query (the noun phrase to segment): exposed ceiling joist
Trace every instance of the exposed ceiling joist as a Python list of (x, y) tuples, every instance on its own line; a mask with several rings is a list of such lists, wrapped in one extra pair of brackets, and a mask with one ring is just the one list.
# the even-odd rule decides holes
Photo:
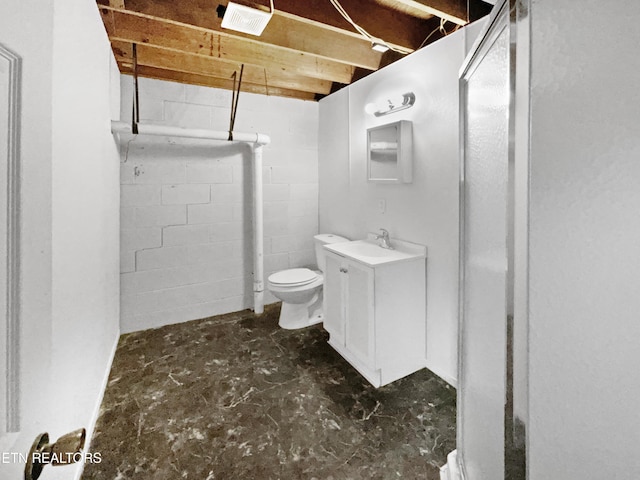
[[(315, 55), (324, 58), (375, 71), (380, 65), (380, 53), (371, 50), (371, 42), (351, 30), (328, 29), (327, 25), (322, 24), (300, 17), (293, 16), (277, 10), (259, 39), (254, 36), (221, 28), (222, 19), (217, 17), (216, 8), (218, 4), (224, 6), (228, 4), (228, 0), (202, 2), (195, 0), (177, 2), (160, 0), (129, 0), (126, 5), (128, 11), (134, 12), (183, 24), (196, 26), (217, 32), (222, 35), (245, 38), (254, 41)], [(406, 45), (393, 45), (407, 53), (411, 53), (414, 49)], [(331, 41), (326, 41), (330, 32)], [(328, 7), (332, 8), (329, 2), (325, 0)]]
[[(306, 38), (312, 31), (314, 36), (323, 35), (325, 45), (333, 45), (336, 34), (348, 36), (362, 41), (362, 37), (354, 29), (335, 9), (328, 0), (274, 0), (275, 10), (274, 16), (259, 41), (271, 42), (267, 37), (284, 28), (293, 42), (301, 31), (301, 27), (308, 28), (312, 26), (313, 30), (305, 30), (302, 38)], [(372, 0), (342, 0), (340, 2), (356, 22), (360, 24), (373, 35), (382, 38), (392, 45), (410, 52), (419, 46), (424, 37), (421, 33), (424, 29), (424, 20), (393, 9), (386, 8)], [(126, 0), (126, 9), (133, 11), (219, 31), (221, 22), (215, 11), (218, 5), (226, 6), (229, 0), (185, 0), (178, 2), (171, 0)], [(269, 7), (269, 0), (233, 0), (244, 5)], [(236, 35), (244, 36), (237, 32), (230, 32)], [(99, 0), (100, 3), (108, 0)], [(369, 48), (370, 43), (365, 41)]]
[(465, 25), (469, 20), (467, 9), (467, 4), (466, 0), (391, 0), (409, 9), (408, 11), (414, 10), (438, 17), (459, 25)]
[[(453, 31), (454, 25), (442, 28), (441, 21), (447, 20), (459, 25), (466, 23), (469, 17), (487, 13), (486, 4), (480, 0), (338, 0), (352, 20), (374, 37), (382, 40), (395, 50), (382, 54), (371, 49), (372, 43), (339, 13), (330, 0), (274, 0), (275, 11), (268, 25), (259, 37), (222, 28), (220, 15), (230, 0), (96, 0), (121, 71), (130, 73), (132, 44), (138, 44), (139, 75), (162, 79), (225, 88), (233, 88), (231, 74), (245, 63), (245, 91), (300, 98), (321, 97), (402, 57), (398, 51), (409, 53)], [(269, 10), (270, 0), (233, 0), (250, 7)]]
[[(142, 77), (164, 80), (194, 85), (204, 86), (229, 90), (234, 89), (234, 83), (232, 79), (224, 79), (213, 77), (172, 71), (144, 66), (138, 67), (138, 75)], [(315, 100), (315, 94), (301, 91), (268, 86), (248, 83), (243, 80), (241, 87), (242, 92), (279, 96), (304, 100)], [(132, 74), (133, 72), (131, 65), (121, 65), (121, 72), (125, 74)]]
[[(216, 58), (194, 55), (163, 49), (141, 43), (137, 48), (137, 64), (140, 65), (190, 74), (208, 76), (223, 79), (230, 79), (233, 73), (240, 70), (240, 64), (220, 60)], [(332, 82), (325, 80), (302, 77), (279, 71), (268, 71), (264, 68), (246, 65), (243, 74), (243, 81), (258, 85), (262, 85), (306, 92), (327, 94), (331, 91)], [(115, 56), (119, 64), (132, 65), (133, 61), (131, 43), (114, 40), (112, 45)]]
[(340, 62), (324, 59), (313, 55), (264, 44), (254, 40), (226, 35), (222, 35), (217, 32), (172, 21), (124, 10), (103, 6), (100, 10), (110, 39), (130, 43), (145, 44), (185, 53), (205, 56), (238, 63), (244, 63), (271, 69), (275, 66), (280, 70), (305, 76), (343, 83), (350, 83), (355, 67)]

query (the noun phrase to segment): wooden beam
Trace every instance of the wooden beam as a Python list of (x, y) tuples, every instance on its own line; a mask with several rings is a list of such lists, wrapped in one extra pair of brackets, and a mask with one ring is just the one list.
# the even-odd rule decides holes
[[(410, 15), (397, 9), (389, 8), (379, 1), (367, 0), (340, 0), (341, 5), (353, 20), (370, 34), (392, 45), (412, 50), (417, 49), (427, 34), (424, 19)], [(328, 0), (276, 0), (275, 5), (276, 11), (292, 16), (305, 23), (320, 25), (327, 29), (335, 31), (339, 30), (348, 32), (353, 35), (359, 35), (351, 24), (343, 18)], [(270, 0), (251, 0), (267, 6)]]
[(213, 31), (125, 10), (116, 9), (106, 6), (101, 6), (100, 11), (105, 23), (110, 39), (139, 44), (147, 44), (172, 50), (271, 69), (277, 68), (288, 73), (343, 83), (349, 83), (354, 70), (353, 66), (300, 52), (295, 52), (284, 48), (262, 44), (256, 41), (243, 38), (223, 35)]
[[(276, 11), (262, 34), (258, 37), (222, 28), (222, 19), (216, 14), (216, 2), (196, 0), (183, 0), (179, 2), (160, 0), (127, 0), (128, 10), (154, 17), (166, 19), (183, 24), (196, 26), (217, 32), (222, 35), (245, 38), (262, 43), (281, 47), (310, 54), (362, 68), (376, 70), (380, 62), (380, 53), (372, 50), (370, 42), (352, 31), (335, 30), (328, 32), (324, 25), (310, 23), (303, 19)], [(402, 47), (406, 53), (411, 53), (413, 49)], [(219, 4), (226, 5), (228, 0), (219, 0)], [(331, 41), (326, 41), (329, 32)]]
[(396, 0), (397, 2), (406, 6), (444, 19), (459, 25), (464, 25), (468, 23), (468, 16), (466, 0)]
[[(232, 80), (228, 80), (207, 76), (177, 72), (173, 72), (146, 66), (138, 66), (138, 75), (143, 77), (202, 86), (232, 90), (234, 86)], [(315, 100), (315, 95), (312, 93), (262, 85), (257, 85), (242, 81), (241, 91), (252, 93), (301, 99), (302, 100)], [(132, 74), (132, 65), (123, 63), (118, 65), (122, 74)]]
[[(229, 81), (234, 72), (239, 71), (240, 65), (214, 58), (182, 53), (141, 44), (137, 46), (137, 64), (164, 70), (213, 77)], [(331, 89), (332, 82), (324, 80), (302, 77), (284, 72), (272, 71), (251, 65), (246, 65), (243, 74), (243, 80), (250, 84), (261, 85), (313, 93), (328, 94)], [(119, 63), (132, 64), (132, 44), (113, 40), (112, 45), (116, 59)]]

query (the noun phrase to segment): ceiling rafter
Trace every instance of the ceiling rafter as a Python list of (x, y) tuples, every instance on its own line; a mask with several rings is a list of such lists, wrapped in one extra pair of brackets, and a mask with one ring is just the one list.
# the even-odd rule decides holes
[[(265, 36), (284, 27), (289, 28), (301, 25), (308, 27), (313, 26), (318, 33), (324, 32), (325, 44), (334, 43), (336, 33), (363, 41), (370, 47), (370, 43), (362, 38), (353, 28), (335, 9), (328, 0), (274, 0), (275, 9), (274, 16), (259, 40), (269, 42)], [(340, 0), (346, 10), (353, 13), (353, 18), (375, 36), (382, 38), (390, 44), (408, 52), (415, 50), (424, 38), (422, 32), (425, 28), (424, 20), (379, 4), (373, 0)], [(185, 0), (178, 2), (171, 0), (126, 0), (126, 9), (205, 28), (220, 31), (221, 20), (216, 13), (216, 8), (219, 4), (224, 7), (228, 4), (228, 0)], [(235, 2), (250, 6), (261, 6), (269, 10), (270, 0), (234, 0)], [(291, 37), (296, 37), (297, 28), (289, 33)], [(331, 43), (325, 40), (330, 33)], [(231, 32), (236, 35), (243, 36), (240, 32)], [(100, 4), (110, 0), (98, 0)], [(310, 33), (306, 30), (305, 38)]]
[[(380, 61), (380, 53), (371, 50), (371, 42), (351, 30), (341, 30), (276, 10), (264, 31), (259, 37), (221, 28), (222, 19), (216, 15), (216, 2), (207, 1), (203, 5), (200, 0), (192, 0), (179, 2), (162, 0), (127, 0), (126, 10), (183, 24), (195, 26), (214, 31), (233, 38), (243, 38), (262, 43), (304, 52), (358, 67), (373, 70), (378, 68)], [(393, 45), (406, 53), (410, 53), (415, 49), (405, 45)], [(218, 3), (225, 7), (229, 1), (223, 0)], [(331, 42), (327, 41), (328, 28), (331, 33)], [(330, 3), (326, 0), (326, 4), (330, 7)]]
[[(240, 68), (240, 64), (220, 60), (216, 58), (194, 55), (164, 49), (140, 43), (137, 47), (137, 64), (155, 68), (191, 74), (201, 75), (224, 79), (228, 79)], [(243, 81), (254, 84), (302, 91), (306, 92), (328, 94), (332, 85), (331, 81), (298, 76), (280, 71), (268, 71), (264, 68), (251, 65), (245, 65), (243, 76)], [(133, 62), (132, 43), (113, 40), (112, 45), (115, 56), (119, 64), (131, 66)]]
[[(143, 66), (139, 66), (137, 70), (137, 74), (142, 77), (156, 79), (223, 89), (229, 90), (233, 90), (235, 85), (233, 79), (224, 79), (208, 76), (172, 71), (151, 67)], [(305, 100), (315, 100), (315, 94), (313, 93), (270, 86), (262, 84), (252, 84), (243, 80), (241, 87), (241, 91), (251, 93), (280, 96)], [(125, 74), (133, 74), (133, 68), (129, 65), (121, 65), (121, 72)]]
[(459, 25), (465, 25), (469, 21), (467, 9), (467, 4), (466, 0), (392, 0), (410, 9), (411, 9), (435, 16)]
[(100, 10), (110, 39), (131, 43), (146, 44), (190, 54), (205, 56), (238, 63), (245, 63), (269, 69), (275, 68), (305, 76), (349, 84), (355, 67), (347, 64), (322, 58), (302, 52), (298, 52), (275, 46), (264, 44), (258, 41), (227, 35), (222, 35), (217, 32), (135, 12), (102, 6)]
[[(398, 51), (409, 53), (453, 30), (453, 24), (439, 32), (442, 18), (461, 26), (476, 12), (485, 11), (487, 4), (479, 0), (339, 0), (341, 5), (358, 25), (396, 50), (381, 54), (371, 49), (371, 41), (360, 34), (334, 7), (329, 0), (275, 0), (275, 12), (261, 36), (254, 36), (222, 28), (217, 9), (227, 6), (230, 0), (96, 0), (121, 72), (132, 73), (132, 44), (138, 44), (139, 75), (153, 78), (233, 89), (231, 76), (241, 63), (245, 65), (243, 91), (308, 99), (319, 98), (403, 57)], [(270, 0), (232, 0), (251, 7), (269, 9)]]
[[(378, 0), (340, 0), (340, 3), (355, 22), (375, 37), (382, 39), (392, 46), (413, 50), (418, 48), (425, 36), (426, 25), (425, 18), (419, 18), (413, 15), (388, 6)], [(298, 19), (303, 22), (317, 24), (328, 30), (347, 32), (355, 36), (360, 36), (349, 22), (345, 20), (331, 4), (329, 0), (275, 0), (276, 10), (282, 15), (288, 15)], [(258, 0), (259, 3), (266, 5), (269, 0)]]

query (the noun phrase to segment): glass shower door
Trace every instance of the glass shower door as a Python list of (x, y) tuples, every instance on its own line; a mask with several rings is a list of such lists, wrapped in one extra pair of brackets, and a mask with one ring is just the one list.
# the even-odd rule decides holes
[(504, 476), (504, 423), (506, 388), (506, 347), (508, 259), (507, 244), (509, 165), (509, 51), (509, 24), (508, 9), (504, 6), (502, 11), (496, 16), (482, 42), (466, 65), (461, 77), (461, 109), (463, 129), (461, 139), (464, 143), (461, 173), (461, 214), (460, 381), (458, 401), (458, 459), (467, 480), (502, 480)]

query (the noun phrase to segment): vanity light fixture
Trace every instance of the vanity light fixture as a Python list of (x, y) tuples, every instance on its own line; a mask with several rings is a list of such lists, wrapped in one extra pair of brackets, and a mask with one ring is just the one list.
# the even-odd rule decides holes
[(392, 97), (383, 102), (375, 103), (370, 103), (365, 106), (365, 111), (370, 114), (372, 114), (377, 117), (397, 112), (411, 107), (415, 104), (416, 97), (413, 92), (408, 92), (401, 95)]
[(249, 7), (232, 2), (228, 2), (220, 27), (257, 36), (261, 35), (271, 18), (274, 11), (273, 0), (271, 0), (271, 8), (269, 13), (258, 9)]

